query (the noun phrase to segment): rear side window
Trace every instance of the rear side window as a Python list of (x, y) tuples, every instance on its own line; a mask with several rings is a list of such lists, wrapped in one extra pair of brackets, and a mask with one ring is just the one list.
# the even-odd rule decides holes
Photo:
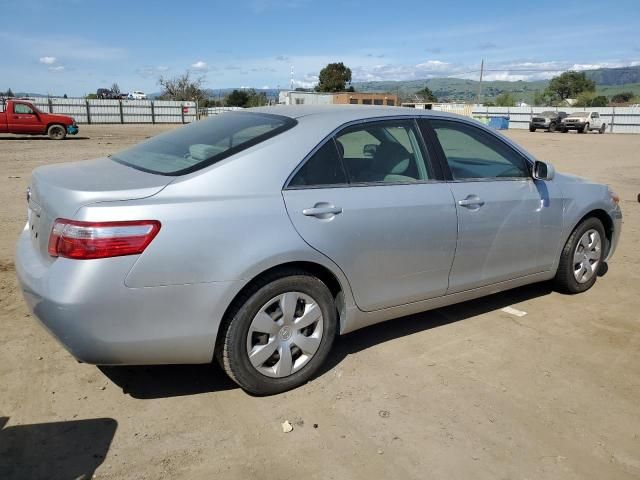
[(316, 186), (347, 184), (347, 179), (343, 167), (342, 162), (332, 138), (322, 146), (302, 167), (293, 178), (289, 184), (289, 187)]
[(127, 150), (114, 154), (111, 158), (118, 162), (146, 172), (165, 175), (181, 175), (201, 169), (266, 140), (298, 124), (294, 119), (277, 115), (245, 112), (228, 112), (209, 118), (152, 138)]

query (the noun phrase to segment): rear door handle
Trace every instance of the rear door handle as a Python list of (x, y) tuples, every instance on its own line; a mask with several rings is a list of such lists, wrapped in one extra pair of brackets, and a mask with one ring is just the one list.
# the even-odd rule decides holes
[(306, 216), (311, 216), (323, 219), (332, 217), (333, 216), (342, 213), (343, 209), (332, 205), (324, 204), (317, 204), (314, 207), (305, 209), (301, 212)]
[(476, 195), (470, 195), (465, 198), (466, 199), (460, 200), (458, 201), (458, 205), (469, 208), (473, 209), (474, 208), (479, 208), (483, 206), (485, 202), (482, 200)]

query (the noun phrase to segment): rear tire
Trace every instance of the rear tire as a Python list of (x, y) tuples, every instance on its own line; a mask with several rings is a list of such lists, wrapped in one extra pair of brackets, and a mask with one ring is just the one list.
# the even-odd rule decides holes
[(593, 216), (581, 222), (574, 230), (568, 239), (562, 251), (557, 272), (554, 281), (557, 290), (569, 294), (581, 293), (591, 288), (597, 280), (599, 270), (604, 262), (606, 239), (602, 222)]
[[(220, 364), (231, 379), (247, 392), (259, 396), (277, 394), (302, 385), (310, 380), (325, 361), (331, 349), (337, 330), (337, 312), (331, 292), (323, 282), (303, 271), (292, 270), (268, 276), (258, 282), (236, 300), (221, 326), (216, 347), (216, 356)], [(306, 323), (303, 318), (310, 314), (309, 318), (319, 317), (307, 327), (299, 327)]]
[(603, 123), (598, 131), (599, 134), (604, 134), (606, 130), (606, 124)]
[(55, 124), (56, 125), (52, 125), (48, 128), (47, 133), (48, 137), (53, 140), (63, 140), (66, 136), (66, 129), (64, 126)]
[(549, 126), (549, 132), (554, 133), (556, 130), (556, 124), (555, 122), (551, 122)]
[(536, 128), (535, 127), (531, 127), (530, 125), (529, 130), (531, 132), (535, 132), (536, 130)]

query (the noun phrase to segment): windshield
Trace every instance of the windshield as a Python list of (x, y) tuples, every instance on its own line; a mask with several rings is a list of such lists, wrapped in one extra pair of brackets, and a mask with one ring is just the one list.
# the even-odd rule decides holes
[(541, 113), (540, 112), (539, 116), (546, 117), (552, 117), (556, 115), (556, 113), (552, 111), (545, 111)]
[(146, 172), (167, 175), (180, 175), (192, 172), (203, 168), (268, 139), (294, 126), (297, 122), (291, 118), (269, 114), (241, 112), (226, 112), (155, 137), (110, 157), (118, 162)]

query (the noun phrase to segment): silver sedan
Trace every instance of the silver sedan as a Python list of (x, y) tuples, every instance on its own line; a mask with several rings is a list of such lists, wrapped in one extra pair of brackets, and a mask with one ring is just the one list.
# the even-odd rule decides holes
[(108, 158), (36, 168), (27, 194), (29, 219), (18, 241), (16, 265), (25, 298), (37, 318), (79, 361), (96, 364), (208, 363), (216, 358), (232, 379), (252, 394), (272, 394), (296, 387), (311, 379), (329, 355), (336, 334), (343, 334), (378, 322), (463, 301), (535, 282), (553, 280), (558, 289), (571, 294), (588, 290), (605, 270), (620, 236), (621, 216), (617, 197), (608, 187), (574, 176), (557, 174), (551, 165), (538, 160), (505, 137), (468, 118), (437, 112), (385, 107), (329, 106), (282, 106), (227, 113), (160, 135)]

